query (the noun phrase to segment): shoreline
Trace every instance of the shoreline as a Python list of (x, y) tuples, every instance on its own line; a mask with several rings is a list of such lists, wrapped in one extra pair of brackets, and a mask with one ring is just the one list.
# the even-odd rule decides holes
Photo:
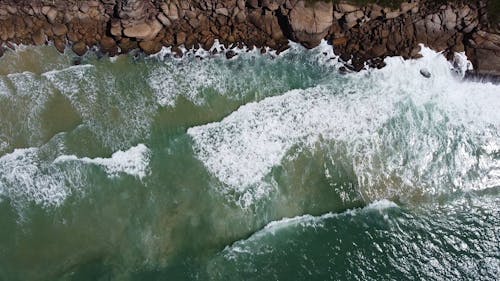
[(91, 48), (98, 47), (100, 51), (111, 56), (127, 53), (138, 49), (146, 54), (156, 54), (164, 47), (172, 47), (172, 52), (179, 56), (184, 54), (181, 48), (210, 50), (217, 39), (226, 49), (249, 47), (264, 50), (268, 48), (279, 53), (287, 49), (289, 41), (297, 42), (307, 48), (317, 47), (323, 39), (330, 44), (348, 70), (358, 71), (367, 66), (379, 68), (384, 67), (384, 58), (390, 56), (400, 56), (406, 59), (419, 58), (420, 42), (452, 59), (455, 52), (465, 52), (475, 69), (466, 76), (476, 79), (482, 77), (497, 81), (500, 76), (500, 35), (497, 28), (489, 24), (485, 0), (471, 1), (467, 4), (451, 3), (437, 7), (425, 0), (419, 0), (402, 3), (398, 9), (385, 8), (372, 3), (362, 7), (349, 4), (317, 1), (312, 4), (302, 0), (199, 0), (185, 1), (169, 0), (165, 1), (117, 0), (79, 1), (48, 0), (22, 1), (0, 0), (0, 57), (10, 43), (29, 45), (43, 45), (51, 42), (61, 53), (69, 45), (77, 55), (82, 56)]

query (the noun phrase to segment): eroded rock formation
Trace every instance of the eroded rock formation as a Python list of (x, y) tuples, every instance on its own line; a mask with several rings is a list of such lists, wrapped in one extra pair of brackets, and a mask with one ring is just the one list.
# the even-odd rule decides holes
[(435, 1), (413, 0), (403, 3), (397, 10), (373, 4), (361, 7), (344, 2), (335, 4), (330, 1), (278, 0), (108, 0), (91, 1), (61, 0), (0, 0), (0, 56), (11, 43), (41, 45), (51, 41), (60, 52), (69, 44), (77, 54), (82, 55), (92, 46), (99, 46), (101, 51), (114, 55), (138, 48), (148, 54), (158, 52), (162, 46), (172, 46), (180, 56), (182, 51), (178, 47), (210, 49), (216, 38), (228, 48), (244, 45), (251, 47), (269, 47), (278, 51), (286, 50), (289, 40), (297, 41), (309, 48), (317, 46), (323, 38), (329, 41), (344, 61), (350, 61), (349, 68), (359, 71), (366, 63), (375, 67), (383, 67), (383, 57), (395, 55), (411, 58), (418, 57), (420, 42), (436, 50), (449, 52), (465, 51), (474, 64), (477, 74), (500, 76), (500, 44), (499, 25), (488, 22), (486, 8), (487, 0), (454, 2), (444, 5), (436, 5)]

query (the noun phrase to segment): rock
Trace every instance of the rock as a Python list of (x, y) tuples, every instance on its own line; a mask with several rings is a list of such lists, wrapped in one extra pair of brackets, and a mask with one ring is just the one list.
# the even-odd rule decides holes
[(159, 52), (160, 51), (161, 51), (162, 46), (159, 42), (153, 41), (142, 41), (140, 42), (139, 43), (139, 47), (147, 54), (154, 54)]
[(176, 38), (176, 43), (179, 45), (181, 45), (185, 43), (187, 37), (186, 33), (182, 32), (178, 32), (180, 33), (177, 33)]
[(83, 56), (87, 51), (87, 47), (85, 43), (81, 41), (74, 44), (73, 43), (72, 49), (74, 53), (80, 56)]
[(174, 57), (179, 58), (181, 58), (183, 55), (183, 51), (178, 47), (173, 47), (171, 50), (173, 54), (174, 52)]
[(431, 74), (428, 69), (424, 68), (422, 68), (421, 70), (420, 68), (420, 73), (423, 77), (428, 78), (432, 77), (431, 76)]
[(111, 22), (111, 26), (110, 31), (111, 35), (116, 36), (122, 36), (122, 27), (119, 21), (117, 20)]
[(401, 13), (400, 11), (392, 11), (385, 14), (385, 16), (386, 19), (393, 19), (398, 17), (402, 14)]
[(240, 11), (241, 10), (245, 10), (245, 4), (246, 6), (245, 1), (246, 0), (239, 0), (237, 1), (237, 5)]
[(101, 48), (105, 51), (113, 49), (117, 46), (115, 41), (113, 38), (106, 36), (105, 36), (101, 38), (100, 43)]
[(171, 26), (171, 22), (163, 13), (159, 13), (157, 16), (157, 18), (165, 27), (169, 27)]
[(489, 33), (484, 31), (478, 31), (473, 34), (471, 39), (467, 42), (466, 49), (466, 53), (473, 63), (474, 67), (474, 73), (481, 75), (487, 75), (500, 76), (500, 35), (498, 34)]
[(347, 37), (339, 37), (341, 38), (336, 38), (332, 40), (332, 45), (338, 47), (338, 46), (342, 46), (346, 45), (348, 41)]
[(154, 38), (159, 32), (160, 31), (162, 27), (161, 23), (157, 20), (155, 20), (149, 23), (142, 23), (136, 24), (124, 29), (123, 32), (125, 36), (132, 38), (142, 39), (146, 40)]
[(207, 51), (211, 49), (215, 42), (216, 41), (212, 38), (214, 37), (210, 37), (206, 39), (202, 44), (202, 48)]
[(162, 9), (165, 15), (172, 21), (178, 20), (180, 16), (179, 13), (177, 6), (172, 2), (170, 5), (162, 5)]
[(236, 14), (236, 18), (237, 22), (242, 23), (244, 23), (246, 21), (247, 17), (245, 12), (243, 11), (239, 11), (237, 15)]
[(5, 7), (8, 12), (13, 15), (17, 13), (18, 11), (17, 7), (12, 5), (8, 5)]
[(218, 8), (215, 10), (216, 14), (227, 16), (229, 16), (229, 12), (227, 8), (223, 7), (222, 8)]
[(376, 4), (372, 4), (371, 6), (370, 4), (368, 11), (368, 15), (371, 19), (375, 19), (383, 16), (383, 8), (380, 6)]
[(232, 50), (228, 50), (225, 54), (227, 59), (230, 59), (238, 55), (237, 54), (236, 52)]
[(250, 5), (249, 6), (255, 9), (259, 8), (259, 4), (258, 2), (260, 1), (256, 0), (249, 0), (246, 2)]
[(456, 28), (457, 24), (457, 16), (450, 6), (444, 11), (443, 20), (443, 21), (445, 25), (448, 30), (452, 30)]
[(262, 2), (262, 6), (267, 9), (271, 11), (273, 11), (278, 10), (281, 4), (286, 1), (274, 0), (263, 0)]
[(416, 2), (407, 3), (409, 2), (403, 2), (402, 4), (401, 2), (400, 9), (401, 13), (405, 14), (411, 11), (415, 8), (418, 8), (418, 3)]
[(61, 53), (64, 53), (66, 47), (66, 43), (65, 40), (64, 40), (60, 38), (55, 38), (54, 41), (54, 45), (57, 50)]
[(84, 13), (88, 13), (90, 9), (90, 8), (87, 2), (83, 2), (82, 4), (81, 2), (80, 11)]
[(46, 40), (46, 37), (42, 30), (37, 30), (39, 31), (34, 32), (32, 36), (32, 39), (35, 45), (41, 45), (45, 44)]
[(53, 22), (54, 24), (58, 15), (58, 11), (54, 8), (50, 7), (48, 11), (47, 10), (46, 16), (49, 22), (53, 24)]
[(345, 3), (341, 3), (336, 5), (336, 10), (342, 13), (349, 13), (354, 12), (360, 9), (360, 8), (354, 5), (349, 4)]
[(55, 24), (52, 26), (52, 30), (54, 34), (54, 35), (59, 36), (67, 34), (68, 30), (67, 26), (63, 24)]
[(330, 2), (316, 2), (312, 7), (306, 6), (304, 1), (299, 1), (290, 12), (288, 19), (292, 30), (297, 40), (309, 48), (317, 46), (323, 38), (324, 38), (333, 22), (333, 4)]
[(364, 17), (364, 13), (363, 12), (358, 10), (358, 11), (353, 12), (349, 13), (345, 16), (346, 24), (346, 28), (349, 29), (357, 25), (358, 24), (358, 20), (362, 19)]
[(122, 52), (126, 53), (137, 48), (138, 47), (137, 42), (130, 40), (130, 38), (122, 38), (119, 42), (119, 44), (118, 44)]

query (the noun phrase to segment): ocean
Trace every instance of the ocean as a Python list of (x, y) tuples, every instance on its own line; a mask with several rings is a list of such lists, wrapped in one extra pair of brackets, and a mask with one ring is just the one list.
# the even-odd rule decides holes
[[(455, 54), (455, 62), (448, 62), (443, 55), (422, 47), (422, 59), (406, 61), (398, 57), (387, 58), (384, 69), (366, 69), (356, 73), (341, 71), (339, 59), (325, 42), (311, 51), (294, 44), (283, 53), (242, 50), (230, 60), (222, 52), (188, 51), (183, 58), (176, 58), (168, 48), (153, 56), (133, 54), (109, 58), (94, 52), (80, 59), (69, 51), (61, 55), (51, 46), (32, 47), (20, 46), (0, 57), (0, 280), (450, 280), (496, 280), (500, 274), (500, 84), (462, 79), (470, 64), (463, 54)], [(423, 69), (432, 75), (427, 79), (420, 73)]]

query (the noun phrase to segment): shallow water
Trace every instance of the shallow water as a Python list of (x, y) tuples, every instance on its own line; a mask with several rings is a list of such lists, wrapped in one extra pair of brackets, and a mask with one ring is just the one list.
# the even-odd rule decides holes
[[(168, 51), (149, 57), (124, 56), (110, 59), (89, 55), (77, 66), (71, 53), (60, 55), (51, 47), (20, 47), (0, 58), (0, 280), (386, 280), (421, 279), (495, 280), (500, 271), (500, 85), (460, 81), (467, 63), (457, 54), (458, 67), (453, 67), (443, 56), (423, 48), (423, 58), (412, 62), (390, 57), (387, 68), (340, 75), (336, 58), (326, 44), (308, 52), (295, 45), (282, 55), (243, 52), (233, 59), (194, 52), (182, 59), (171, 58)], [(418, 73), (424, 67), (433, 74), (429, 80)]]

